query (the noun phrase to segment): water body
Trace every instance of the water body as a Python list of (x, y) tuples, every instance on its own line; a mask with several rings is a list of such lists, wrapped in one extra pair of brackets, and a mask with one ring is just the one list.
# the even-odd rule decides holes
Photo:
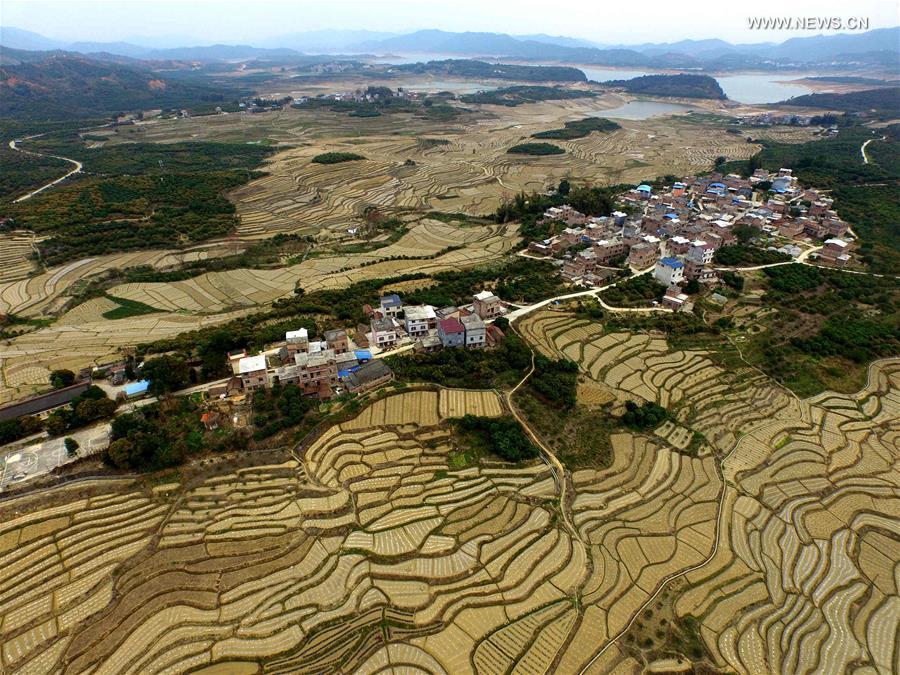
[[(811, 89), (802, 85), (784, 83), (786, 81), (812, 76), (807, 73), (759, 73), (753, 74), (714, 75), (728, 98), (734, 101), (747, 104), (761, 104), (778, 102), (792, 97), (811, 93)], [(658, 74), (651, 71), (628, 70), (579, 67), (589, 79), (600, 82), (631, 79), (650, 74)]]
[[(811, 89), (801, 85), (785, 83), (785, 81), (814, 76), (810, 73), (756, 73), (752, 74), (732, 74), (714, 75), (728, 98), (739, 103), (750, 104), (775, 103), (792, 97), (811, 93)], [(588, 79), (601, 83), (613, 80), (625, 80), (651, 74), (660, 74), (654, 71), (627, 69), (612, 69), (574, 65), (584, 72)], [(462, 58), (458, 55), (432, 54), (402, 54), (379, 58), (374, 62), (400, 64), (449, 58)], [(559, 64), (533, 64), (537, 65), (561, 65)], [(451, 90), (459, 91), (459, 86)], [(480, 86), (483, 90), (489, 87)], [(484, 59), (490, 61), (497, 59)]]
[(597, 112), (596, 116), (605, 118), (631, 120), (642, 120), (657, 116), (688, 113), (687, 112), (693, 109), (688, 106), (678, 104), (653, 101), (636, 100), (628, 102), (618, 107)]

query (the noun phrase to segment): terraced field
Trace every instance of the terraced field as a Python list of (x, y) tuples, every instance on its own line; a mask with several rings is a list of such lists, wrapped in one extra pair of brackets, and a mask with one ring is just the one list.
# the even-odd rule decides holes
[[(605, 332), (601, 326), (558, 313), (542, 312), (521, 323), (522, 332), (545, 353), (577, 360), (585, 374), (625, 398), (643, 398), (668, 407), (679, 423), (668, 422), (657, 431), (676, 447), (684, 447), (687, 428), (703, 433), (711, 451), (721, 458), (726, 488), (722, 494), (718, 550), (708, 563), (685, 575), (688, 586), (675, 604), (678, 615), (698, 618), (705, 645), (719, 665), (744, 673), (783, 672), (838, 673), (860, 664), (877, 673), (896, 673), (900, 646), (900, 472), (900, 359), (886, 360), (871, 366), (868, 388), (855, 395), (827, 393), (800, 401), (753, 372), (727, 372), (714, 364), (701, 352), (670, 350), (662, 336)], [(716, 529), (693, 528), (690, 535), (699, 551), (708, 551)], [(631, 491), (617, 491), (605, 497), (610, 504), (642, 498)], [(655, 464), (663, 464), (683, 455), (656, 452)], [(586, 499), (580, 492), (573, 503), (579, 528), (585, 523), (577, 508)], [(627, 463), (613, 468), (625, 473), (634, 467)], [(622, 450), (616, 448), (614, 459), (619, 465)], [(672, 479), (682, 484), (689, 475)]]

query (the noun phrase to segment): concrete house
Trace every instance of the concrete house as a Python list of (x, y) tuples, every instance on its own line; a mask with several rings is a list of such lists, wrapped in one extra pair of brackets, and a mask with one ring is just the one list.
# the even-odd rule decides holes
[(475, 314), (484, 319), (490, 319), (499, 316), (503, 313), (503, 308), (501, 300), (490, 291), (484, 290), (473, 296), (473, 307)]
[(442, 346), (446, 348), (463, 346), (465, 342), (465, 327), (460, 321), (454, 318), (447, 318), (438, 322), (438, 335), (440, 338)]
[(679, 284), (684, 279), (684, 263), (677, 259), (670, 257), (666, 257), (657, 262), (654, 272), (654, 276), (656, 280), (668, 286), (673, 286)]
[(327, 348), (333, 350), (335, 354), (343, 354), (348, 352), (350, 348), (350, 342), (346, 331), (342, 329), (327, 330), (324, 335)]
[(244, 389), (250, 391), (266, 387), (268, 383), (266, 357), (263, 355), (241, 358), (238, 367), (238, 373), (242, 381)]
[(412, 337), (417, 337), (427, 335), (430, 330), (436, 327), (437, 319), (435, 311), (432, 306), (426, 305), (424, 306), (410, 306), (405, 309), (404, 316), (406, 332)]
[(381, 312), (383, 317), (396, 317), (403, 308), (402, 302), (400, 298), (397, 294), (389, 294), (380, 298), (380, 304)]
[(481, 318), (476, 314), (472, 314), (467, 316), (462, 317), (460, 321), (465, 329), (465, 346), (468, 348), (477, 348), (485, 346), (486, 338), (486, 332), (485, 325)]
[(394, 346), (399, 338), (396, 324), (391, 318), (382, 318), (380, 319), (373, 319), (371, 322), (372, 346), (378, 347), (382, 349), (388, 349)]

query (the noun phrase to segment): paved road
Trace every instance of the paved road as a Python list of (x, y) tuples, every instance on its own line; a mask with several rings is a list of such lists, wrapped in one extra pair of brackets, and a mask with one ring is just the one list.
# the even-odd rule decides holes
[(874, 140), (885, 140), (885, 136), (880, 137), (882, 138), (877, 139), (873, 138), (867, 140), (862, 144), (860, 149), (864, 165), (865, 164), (869, 164), (869, 160), (866, 154), (866, 146)]
[[(26, 138), (19, 140), (10, 140), (9, 145), (10, 149), (25, 154), (42, 157), (49, 157), (66, 161), (74, 165), (73, 169), (64, 175), (44, 185), (39, 188), (17, 198), (13, 203), (18, 203), (29, 199), (33, 196), (51, 187), (60, 183), (76, 173), (82, 172), (83, 167), (82, 163), (74, 159), (53, 155), (47, 155), (31, 151), (23, 150), (16, 145)], [(38, 137), (31, 135), (28, 139)]]

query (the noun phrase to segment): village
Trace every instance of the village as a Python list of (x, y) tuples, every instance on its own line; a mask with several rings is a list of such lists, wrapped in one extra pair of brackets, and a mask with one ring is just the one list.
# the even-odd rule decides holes
[(554, 237), (530, 243), (526, 255), (556, 259), (566, 282), (596, 288), (617, 275), (653, 270), (654, 279), (669, 288), (662, 304), (672, 310), (685, 309), (687, 297), (679, 288), (691, 280), (708, 285), (718, 284), (726, 265), (713, 265), (717, 250), (739, 244), (744, 237), (752, 238), (758, 248), (783, 254), (785, 260), (810, 260), (822, 265), (842, 268), (852, 264), (853, 230), (833, 211), (831, 198), (816, 189), (801, 188), (791, 169), (780, 169), (776, 174), (758, 168), (748, 180), (734, 174), (687, 177), (658, 192), (643, 183), (618, 198), (627, 211), (615, 211), (609, 216), (589, 217), (566, 205), (547, 209), (542, 222), (560, 221), (566, 227)]

